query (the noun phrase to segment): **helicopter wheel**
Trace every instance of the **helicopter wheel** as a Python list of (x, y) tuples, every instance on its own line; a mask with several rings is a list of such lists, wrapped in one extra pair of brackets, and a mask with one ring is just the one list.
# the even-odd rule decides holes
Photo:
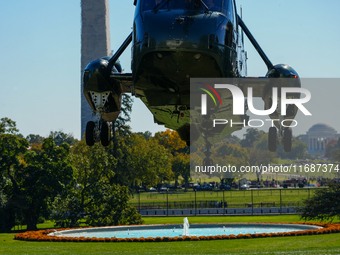
[(213, 160), (211, 158), (207, 158), (207, 157), (203, 159), (203, 167), (212, 166), (213, 164)]
[(292, 129), (290, 127), (286, 127), (284, 130), (284, 135), (283, 139), (284, 151), (286, 152), (290, 152), (292, 148)]
[(105, 122), (102, 123), (100, 134), (101, 144), (104, 146), (108, 146), (110, 142), (110, 128), (109, 123), (105, 121)]
[(274, 152), (276, 151), (277, 132), (276, 128), (275, 127), (271, 127), (269, 128), (268, 139), (268, 147), (269, 151)]
[(95, 123), (93, 121), (89, 121), (86, 126), (85, 136), (86, 142), (87, 145), (89, 146), (93, 146), (95, 141), (94, 137)]

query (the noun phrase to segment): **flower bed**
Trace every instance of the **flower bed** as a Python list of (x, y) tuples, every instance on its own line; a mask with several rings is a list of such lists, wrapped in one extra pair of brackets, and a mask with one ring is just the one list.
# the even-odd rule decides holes
[[(324, 223), (286, 223), (280, 222), (274, 224), (303, 224), (324, 227), (320, 229), (305, 230), (301, 231), (297, 231), (278, 233), (270, 233), (250, 234), (228, 235), (204, 236), (198, 236), (170, 237), (142, 238), (118, 238), (114, 237), (110, 238), (102, 238), (92, 237), (93, 238), (78, 237), (48, 236), (48, 234), (56, 230), (48, 230), (30, 231), (22, 233), (15, 235), (15, 240), (32, 241), (41, 241), (64, 242), (160, 242), (183, 241), (189, 241), (212, 240), (237, 239), (248, 239), (253, 238), (274, 237), (295, 236), (308, 235), (312, 235), (334, 233), (340, 233), (340, 224)], [(65, 229), (57, 229), (60, 231), (73, 229), (71, 228), (67, 228)], [(82, 227), (74, 228), (75, 229), (79, 229)]]

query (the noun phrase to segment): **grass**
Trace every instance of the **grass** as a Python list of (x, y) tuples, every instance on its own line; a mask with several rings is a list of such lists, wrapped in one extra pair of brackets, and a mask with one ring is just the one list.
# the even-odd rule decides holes
[[(52, 228), (54, 227), (54, 223), (51, 221), (44, 221), (46, 222), (37, 224), (37, 228), (40, 229), (48, 228)], [(26, 230), (27, 228), (27, 226), (25, 225), (18, 225), (14, 227), (13, 226), (12, 231), (17, 231)]]
[(11, 240), (12, 236), (6, 234), (0, 236), (0, 251), (2, 255), (11, 254), (123, 254), (215, 254), (277, 254), (281, 253), (290, 254), (340, 254), (340, 234), (332, 234), (316, 236), (283, 237), (241, 240), (200, 241), (161, 243), (53, 243), (27, 242)]
[[(225, 254), (306, 254), (340, 254), (340, 234), (330, 234), (314, 236), (281, 237), (254, 239), (206, 241), (197, 241), (162, 243), (65, 243), (43, 242), (26, 242), (13, 240), (14, 234), (0, 234), (0, 254), (4, 255), (9, 254), (124, 254)], [(190, 223), (207, 222), (294, 222), (299, 221), (299, 216), (295, 215), (289, 215), (285, 216), (256, 216), (252, 217), (248, 216), (226, 217), (188, 217)], [(159, 223), (183, 223), (183, 217), (171, 217), (153, 218), (149, 218), (144, 218), (146, 224)], [(45, 223), (47, 225), (52, 223)]]
[[(222, 200), (227, 201), (230, 207), (240, 206), (242, 207), (247, 206), (244, 204), (253, 203), (274, 203), (279, 206), (281, 200), (282, 206), (289, 205), (289, 203), (295, 204), (303, 202), (304, 199), (311, 197), (314, 193), (316, 189), (309, 189), (303, 188), (301, 189), (297, 188), (295, 189), (262, 189), (256, 190), (234, 191), (235, 190), (222, 192), (224, 191), (202, 191), (196, 192), (196, 197), (197, 209), (203, 203), (215, 201), (219, 202)], [(167, 194), (153, 193), (140, 193), (140, 200), (141, 206), (157, 206), (166, 207), (167, 199), (168, 196), (169, 208), (182, 208), (184, 202), (186, 203), (195, 204), (195, 192), (190, 191), (188, 192), (180, 192)], [(138, 208), (139, 204), (139, 195), (135, 194), (133, 199), (130, 202)], [(279, 198), (281, 193), (281, 199)], [(186, 204), (185, 208), (188, 208)]]

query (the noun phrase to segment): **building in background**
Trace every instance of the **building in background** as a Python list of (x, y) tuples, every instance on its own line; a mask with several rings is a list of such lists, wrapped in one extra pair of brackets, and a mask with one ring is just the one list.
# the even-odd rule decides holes
[(307, 150), (308, 153), (312, 155), (317, 154), (324, 155), (325, 153), (325, 149), (327, 144), (330, 140), (335, 139), (337, 140), (340, 136), (335, 129), (328, 124), (324, 123), (318, 123), (314, 125), (307, 131), (306, 135), (302, 135), (300, 139), (302, 139), (300, 140), (308, 145)]

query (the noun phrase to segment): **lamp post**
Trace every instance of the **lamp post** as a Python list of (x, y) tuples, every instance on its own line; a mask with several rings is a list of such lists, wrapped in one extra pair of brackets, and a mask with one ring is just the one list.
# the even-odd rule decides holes
[(139, 199), (139, 214), (141, 210), (140, 197), (140, 191), (138, 189)]
[(225, 202), (224, 193), (225, 189), (223, 189), (223, 215), (225, 215)]
[(195, 217), (197, 212), (197, 208), (196, 195), (196, 189), (194, 190), (195, 194)]
[(168, 196), (169, 188), (167, 188), (167, 217), (168, 215), (168, 211), (169, 207), (168, 200)]

